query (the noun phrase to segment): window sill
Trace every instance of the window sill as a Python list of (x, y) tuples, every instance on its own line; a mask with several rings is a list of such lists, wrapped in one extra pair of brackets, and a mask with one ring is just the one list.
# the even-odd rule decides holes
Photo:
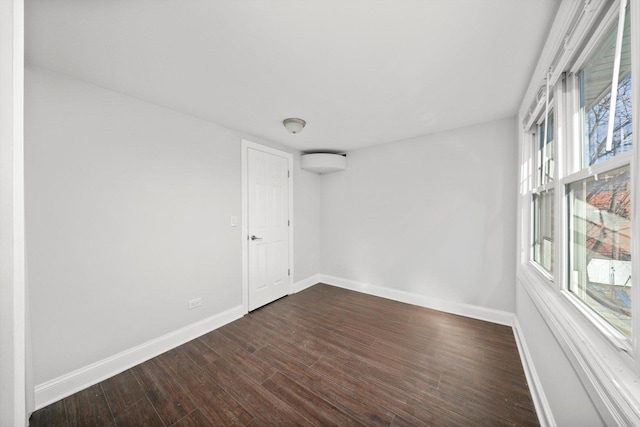
[(640, 379), (634, 368), (634, 361), (626, 351), (610, 341), (585, 317), (576, 308), (565, 296), (551, 287), (543, 280), (532, 266), (525, 264), (518, 268), (518, 279), (531, 298), (568, 358), (607, 425), (624, 425), (635, 426), (640, 425)]
[(537, 262), (530, 260), (528, 264), (531, 270), (534, 270), (530, 273), (539, 276), (537, 279), (542, 282), (544, 282), (548, 286), (553, 286), (554, 280), (552, 274), (547, 271), (541, 266)]
[(593, 327), (617, 349), (626, 353), (629, 360), (628, 364), (633, 364), (633, 360), (630, 355), (632, 354), (632, 347), (630, 342), (624, 338), (621, 334), (614, 332), (612, 327), (608, 325), (603, 319), (584, 305), (572, 292), (566, 291), (561, 291), (561, 295), (569, 302), (580, 315), (590, 320)]

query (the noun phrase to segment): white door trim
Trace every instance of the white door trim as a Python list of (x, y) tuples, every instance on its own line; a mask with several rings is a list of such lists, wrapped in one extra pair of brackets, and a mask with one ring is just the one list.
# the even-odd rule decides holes
[(248, 227), (248, 149), (252, 149), (286, 158), (289, 172), (288, 183), (289, 187), (288, 196), (288, 214), (290, 221), (290, 226), (288, 227), (289, 263), (290, 274), (288, 277), (288, 293), (291, 293), (292, 280), (294, 276), (293, 263), (294, 257), (293, 234), (294, 225), (293, 212), (293, 155), (289, 153), (243, 139), (242, 140), (241, 151), (242, 173), (242, 280), (242, 304), (245, 315), (249, 310), (249, 276)]
[(0, 102), (0, 185), (0, 272), (0, 312), (2, 316), (0, 327), (0, 377), (3, 385), (0, 391), (0, 425), (23, 426), (28, 425), (28, 419), (33, 406), (33, 388), (30, 380), (31, 372), (27, 351), (27, 321), (27, 303), (25, 246), (24, 183), (24, 0), (4, 1), (0, 0), (0, 91), (2, 95)]

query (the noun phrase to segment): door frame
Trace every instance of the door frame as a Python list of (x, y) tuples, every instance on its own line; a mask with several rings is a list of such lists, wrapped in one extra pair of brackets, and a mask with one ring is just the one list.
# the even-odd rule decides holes
[(0, 179), (0, 248), (1, 255), (0, 260), (0, 311), (2, 315), (2, 328), (0, 332), (0, 376), (4, 382), (0, 395), (0, 425), (25, 426), (34, 407), (34, 400), (30, 354), (28, 298), (26, 278), (25, 199), (24, 168), (24, 0), (0, 1), (0, 85), (3, 96), (0, 102), (0, 168), (2, 172)]
[(293, 154), (260, 144), (252, 142), (242, 138), (241, 150), (242, 174), (242, 218), (241, 222), (242, 254), (242, 305), (245, 314), (248, 313), (249, 301), (249, 263), (248, 226), (249, 222), (248, 203), (248, 150), (252, 149), (279, 156), (287, 159), (287, 165), (289, 173), (288, 180), (288, 215), (290, 223), (288, 230), (288, 237), (289, 253), (288, 260), (290, 273), (288, 277), (287, 294), (291, 293), (292, 281), (294, 274), (293, 262), (294, 258), (293, 234), (294, 230), (293, 207)]

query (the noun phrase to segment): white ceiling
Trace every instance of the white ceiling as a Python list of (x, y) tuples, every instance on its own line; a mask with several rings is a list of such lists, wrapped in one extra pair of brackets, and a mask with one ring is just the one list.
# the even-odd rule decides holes
[[(556, 0), (337, 0), (26, 0), (26, 63), (40, 66), (231, 128), (306, 151), (319, 149), (344, 151), (512, 116), (516, 113), (560, 1)], [(287, 134), (281, 122), (286, 117), (300, 117), (308, 122), (304, 131), (296, 135)]]

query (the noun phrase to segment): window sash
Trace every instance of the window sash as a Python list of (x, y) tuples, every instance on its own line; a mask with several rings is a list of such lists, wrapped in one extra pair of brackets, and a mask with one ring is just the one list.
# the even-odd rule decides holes
[(555, 236), (555, 211), (554, 207), (555, 203), (555, 190), (550, 190), (532, 194), (532, 211), (533, 231), (532, 242), (532, 261), (548, 275), (553, 275), (554, 267), (556, 239)]
[(631, 339), (632, 328), (631, 279), (631, 217), (630, 164), (601, 174), (598, 180), (595, 175), (566, 184), (568, 212), (567, 218), (568, 238), (568, 257), (564, 262), (569, 265), (568, 290), (580, 300), (584, 305), (604, 319), (627, 339)]

